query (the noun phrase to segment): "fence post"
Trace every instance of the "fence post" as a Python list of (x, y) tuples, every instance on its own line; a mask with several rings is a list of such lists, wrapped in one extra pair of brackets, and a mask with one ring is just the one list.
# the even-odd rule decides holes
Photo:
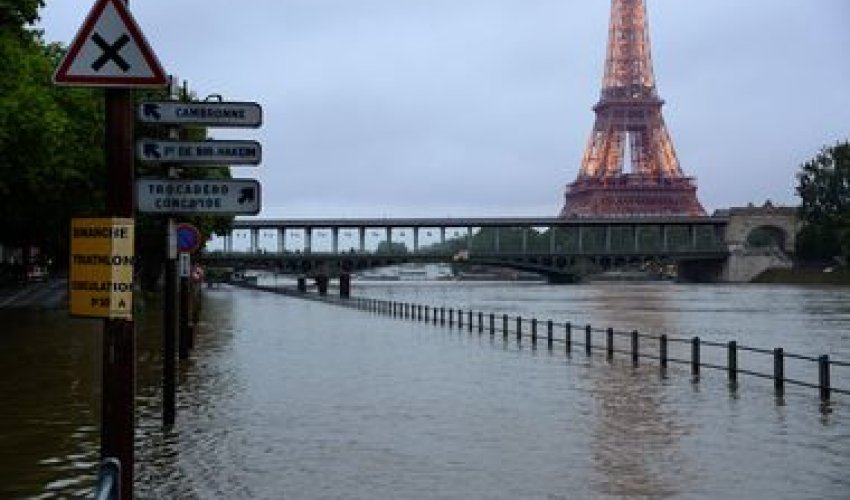
[(489, 317), (490, 327), (490, 335), (493, 336), (495, 335), (495, 315), (494, 313), (490, 313)]
[(537, 319), (532, 317), (531, 322), (531, 329), (532, 341), (532, 345), (535, 346), (537, 345)]
[(551, 319), (547, 321), (547, 344), (550, 351), (553, 347), (553, 322)]
[(565, 350), (568, 355), (571, 353), (571, 324), (572, 323), (568, 322), (565, 325)]
[(830, 400), (830, 373), (829, 356), (827, 355), (820, 356), (818, 361), (819, 369), (819, 387), (820, 397), (823, 402)]
[(448, 313), (449, 311), (449, 326), (452, 327), (454, 322), (454, 312), (453, 308), (449, 308)]
[(660, 366), (662, 371), (666, 370), (668, 362), (668, 340), (666, 334), (662, 334), (660, 338), (660, 351), (659, 355), (660, 361)]
[(730, 384), (734, 389), (737, 383), (737, 375), (738, 371), (737, 360), (737, 345), (736, 341), (728, 341), (728, 377)]
[(632, 343), (631, 341), (632, 358), (633, 364), (636, 365), (639, 363), (639, 334), (637, 330), (633, 330), (632, 333)]
[(483, 333), (484, 324), (483, 317), (483, 312), (479, 311), (478, 316), (478, 332), (479, 334)]
[(417, 306), (418, 314), (418, 321), (422, 321), (423, 319), (423, 307), (421, 304)]
[(459, 330), (463, 328), (463, 311), (462, 309), (458, 309), (457, 320)]
[(590, 324), (586, 325), (585, 334), (586, 337), (585, 342), (585, 347), (586, 353), (589, 357), (591, 355), (592, 347), (592, 335), (591, 337), (592, 332), (592, 328)]
[(445, 312), (446, 312), (445, 307), (440, 307), (440, 325), (443, 326), (445, 325), (445, 321), (446, 317)]
[(424, 314), (424, 320), (426, 323), (430, 322), (430, 306), (426, 305), (425, 307)]
[(613, 341), (614, 335), (613, 328), (609, 327), (606, 333), (606, 346), (607, 358), (609, 361), (613, 359), (614, 349)]
[(518, 343), (521, 342), (522, 334), (522, 320), (521, 316), (517, 316), (516, 323), (516, 339)]
[(774, 348), (774, 381), (775, 391), (777, 395), (782, 395), (784, 392), (784, 353), (783, 348)]
[(503, 325), (502, 330), (504, 339), (507, 339), (509, 335), (508, 326), (508, 316), (507, 314), (503, 314), (502, 318), (503, 322)]
[(469, 332), (472, 332), (473, 328), (473, 311), (469, 310), (467, 315), (468, 323), (468, 328)]
[(694, 380), (698, 381), (700, 373), (700, 341), (699, 337), (693, 337), (692, 342), (692, 350), (691, 369)]

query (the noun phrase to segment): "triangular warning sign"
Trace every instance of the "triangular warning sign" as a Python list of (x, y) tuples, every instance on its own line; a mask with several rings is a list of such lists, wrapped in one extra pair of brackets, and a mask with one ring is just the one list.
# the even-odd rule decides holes
[(97, 0), (56, 71), (53, 78), (55, 85), (66, 85), (106, 87), (161, 87), (167, 85), (167, 78), (159, 62), (123, 0)]

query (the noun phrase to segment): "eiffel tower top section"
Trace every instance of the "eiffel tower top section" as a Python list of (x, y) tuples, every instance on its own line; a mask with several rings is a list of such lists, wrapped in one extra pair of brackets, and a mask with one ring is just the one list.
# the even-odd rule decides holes
[(659, 100), (656, 89), (651, 53), (648, 22), (645, 0), (613, 0), (612, 4), (607, 53), (602, 89), (602, 101), (613, 100)]

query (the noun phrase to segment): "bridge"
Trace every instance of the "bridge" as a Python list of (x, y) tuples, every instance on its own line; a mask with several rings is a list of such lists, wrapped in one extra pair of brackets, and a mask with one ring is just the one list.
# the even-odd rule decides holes
[[(789, 209), (769, 207), (722, 210), (710, 217), (645, 217), (593, 218), (518, 217), (506, 218), (248, 219), (234, 221), (231, 232), (219, 238), (202, 253), (201, 261), (211, 266), (274, 271), (317, 280), (321, 288), (328, 278), (340, 277), (345, 289), (352, 273), (373, 268), (409, 263), (463, 262), (467, 264), (503, 267), (540, 274), (552, 282), (573, 282), (587, 275), (613, 268), (650, 262), (677, 265), (681, 279), (700, 281), (747, 281), (766, 267), (781, 266), (793, 249), (797, 223), (795, 213)], [(747, 237), (758, 228), (773, 236), (775, 244), (769, 251), (748, 249)]]

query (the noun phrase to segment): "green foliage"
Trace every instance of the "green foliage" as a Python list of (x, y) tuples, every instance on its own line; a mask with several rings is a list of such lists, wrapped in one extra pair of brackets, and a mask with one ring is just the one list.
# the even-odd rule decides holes
[(408, 253), (407, 246), (403, 243), (395, 242), (391, 242), (384, 240), (379, 243), (377, 247), (375, 253), (381, 254), (394, 255), (403, 255)]
[(34, 23), (38, 18), (38, 9), (44, 6), (43, 0), (0, 0), (0, 29), (5, 31), (23, 33), (26, 26)]
[(846, 258), (850, 257), (850, 142), (844, 142), (832, 147), (823, 149), (811, 160), (803, 164), (797, 176), (798, 180), (797, 192), (801, 199), (800, 216), (808, 224), (798, 239), (798, 254), (805, 258), (821, 258), (842, 255)]
[[(37, 19), (37, 8), (43, 5), (41, 0), (0, 0), (0, 105), (0, 244), (14, 248), (40, 247), (42, 257), (63, 265), (67, 263), (70, 219), (76, 217), (110, 215), (105, 213), (106, 169), (104, 157), (104, 101), (102, 91), (80, 88), (59, 87), (52, 85), (52, 73), (65, 52), (61, 46), (44, 42), (39, 33), (28, 29), (26, 25)], [(153, 275), (158, 275), (165, 246), (163, 217), (140, 215), (137, 219), (137, 257), (143, 268)], [(184, 219), (196, 225), (207, 238), (225, 233), (233, 218), (201, 216)], [(178, 175), (187, 178), (230, 178), (228, 167), (189, 168)], [(136, 136), (163, 137), (166, 132), (163, 128), (136, 126)], [(163, 176), (163, 168), (139, 164), (135, 176)], [(208, 133), (203, 127), (182, 131), (184, 139), (205, 139)], [(137, 99), (167, 97), (161, 92), (136, 95)], [(189, 99), (188, 90), (183, 97)]]
[(44, 44), (37, 33), (13, 34), (6, 31), (0, 33), (0, 65), (5, 69), (0, 76), (0, 223), (2, 243), (12, 246), (36, 245), (44, 249), (46, 258), (57, 258), (66, 249), (69, 219), (72, 214), (92, 214), (99, 210), (103, 202), (102, 191), (98, 189), (104, 182), (102, 146), (102, 105), (93, 92), (85, 89), (59, 89), (51, 84), (51, 75), (61, 53), (57, 46)]

